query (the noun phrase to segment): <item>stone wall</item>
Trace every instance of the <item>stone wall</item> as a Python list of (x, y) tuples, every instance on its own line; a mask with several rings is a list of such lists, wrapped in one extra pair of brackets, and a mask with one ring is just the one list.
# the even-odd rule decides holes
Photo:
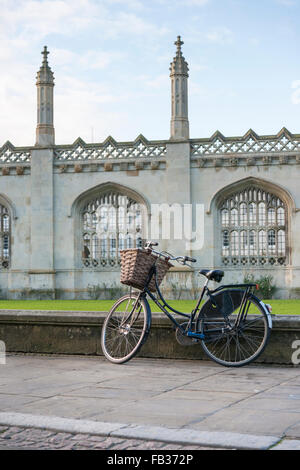
[[(299, 163), (299, 152), (298, 147), (289, 153), (282, 150), (270, 154), (237, 153), (234, 158), (225, 154), (194, 155), (196, 142), (204, 147), (203, 139), (178, 142), (164, 141), (147, 141), (142, 135), (133, 142), (116, 144), (111, 138), (101, 144), (86, 144), (80, 139), (70, 146), (15, 148), (8, 142), (0, 150), (2, 164), (0, 201), (9, 208), (11, 216), (11, 260), (9, 268), (0, 270), (0, 285), (2, 297), (12, 298), (37, 297), (87, 298), (89, 286), (117, 286), (119, 282), (119, 269), (87, 268), (83, 266), (81, 258), (82, 244), (82, 230), (80, 224), (80, 201), (87, 200), (91, 194), (108, 184), (123, 191), (134, 191), (146, 203), (148, 214), (148, 224), (151, 224), (151, 204), (204, 204), (204, 246), (200, 249), (188, 249), (185, 240), (178, 240), (171, 236), (170, 240), (160, 240), (160, 249), (179, 255), (187, 254), (197, 258), (196, 270), (202, 268), (221, 268), (226, 270), (225, 282), (242, 282), (245, 274), (251, 272), (257, 275), (272, 275), (278, 288), (277, 295), (282, 298), (299, 297), (300, 279), (300, 246), (297, 238), (300, 228), (300, 193), (298, 181)], [(289, 255), (288, 263), (283, 266), (222, 266), (220, 256), (220, 224), (216, 202), (219, 194), (235, 186), (254, 183), (274, 190), (284, 199), (288, 207)], [(172, 291), (180, 276), (180, 283), (192, 290), (199, 281), (187, 271), (185, 274), (170, 274), (165, 282), (166, 294), (172, 297)], [(280, 142), (287, 135), (291, 143), (300, 141), (300, 136), (291, 136), (286, 131), (276, 136), (269, 136), (267, 141)], [(216, 143), (219, 136), (207, 140), (205, 145)], [(162, 225), (162, 219), (156, 222)], [(186, 292), (186, 296), (194, 294)]]
[[(5, 344), (7, 352), (62, 354), (102, 355), (101, 344), (101, 329), (106, 312), (17, 311), (2, 310), (0, 314), (0, 338)], [(199, 344), (191, 346), (182, 346), (175, 340), (175, 333), (171, 323), (164, 315), (153, 313), (150, 335), (139, 353), (140, 357), (153, 357), (158, 358), (208, 360)], [(296, 340), (300, 341), (300, 316), (273, 316), (273, 327), (269, 343), (262, 355), (257, 359), (259, 363), (293, 365), (292, 356), (295, 351), (293, 344)]]

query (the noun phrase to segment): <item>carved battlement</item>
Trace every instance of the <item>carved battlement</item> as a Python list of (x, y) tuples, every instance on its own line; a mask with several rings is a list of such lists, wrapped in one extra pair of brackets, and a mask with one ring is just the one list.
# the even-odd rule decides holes
[(243, 137), (224, 137), (218, 130), (208, 139), (191, 139), (191, 156), (217, 155), (223, 156), (230, 154), (234, 155), (247, 154), (274, 154), (300, 152), (300, 135), (291, 133), (284, 127), (277, 135), (265, 136), (258, 136), (251, 128)]
[(116, 142), (112, 137), (108, 137), (103, 143), (98, 143), (86, 144), (80, 137), (71, 145), (64, 145), (55, 147), (55, 160), (63, 162), (72, 161), (95, 161), (113, 159), (127, 159), (132, 160), (141, 158), (154, 159), (165, 156), (166, 150), (166, 141), (148, 141), (144, 136), (140, 135), (134, 142)]

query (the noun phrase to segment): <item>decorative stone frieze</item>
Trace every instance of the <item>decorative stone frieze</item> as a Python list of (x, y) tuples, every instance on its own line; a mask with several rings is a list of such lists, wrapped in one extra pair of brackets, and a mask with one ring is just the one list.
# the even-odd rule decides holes
[(136, 160), (140, 158), (155, 159), (165, 156), (166, 152), (166, 141), (155, 141), (151, 142), (141, 135), (133, 142), (117, 143), (112, 137), (108, 137), (103, 143), (90, 144), (86, 144), (82, 139), (78, 138), (72, 145), (60, 146), (55, 147), (54, 153), (55, 155), (55, 161), (98, 161), (111, 159), (116, 160), (128, 159), (129, 160)]
[(224, 137), (219, 131), (215, 132), (211, 138), (207, 139), (191, 139), (191, 152), (192, 156), (212, 155), (241, 154), (249, 154), (249, 153), (258, 155), (267, 153), (276, 154), (298, 152), (300, 152), (300, 135), (291, 134), (285, 127), (277, 135), (265, 136), (258, 136), (251, 128), (243, 137)]
[(8, 140), (0, 149), (0, 165), (6, 163), (12, 164), (15, 163), (21, 163), (30, 162), (31, 158), (31, 151), (32, 147), (14, 147)]

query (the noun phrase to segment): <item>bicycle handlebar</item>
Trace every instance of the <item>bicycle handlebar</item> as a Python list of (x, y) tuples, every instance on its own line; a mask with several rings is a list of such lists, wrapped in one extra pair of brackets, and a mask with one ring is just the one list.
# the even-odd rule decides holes
[(193, 258), (186, 256), (179, 256), (175, 257), (169, 253), (165, 252), (159, 252), (153, 249), (152, 246), (158, 246), (158, 243), (156, 242), (150, 242), (150, 241), (146, 243), (145, 248), (150, 250), (156, 254), (172, 261), (176, 261), (184, 265), (186, 265), (186, 261), (194, 263), (198, 261), (197, 260)]
[(147, 243), (146, 241), (145, 248), (145, 249), (149, 249), (152, 250), (152, 246), (158, 246), (158, 242), (154, 242), (148, 241)]

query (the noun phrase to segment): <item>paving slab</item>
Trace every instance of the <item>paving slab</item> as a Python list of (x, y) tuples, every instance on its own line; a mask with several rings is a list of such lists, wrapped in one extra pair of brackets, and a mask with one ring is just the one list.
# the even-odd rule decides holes
[(298, 420), (295, 424), (290, 426), (289, 428), (285, 430), (285, 435), (290, 438), (295, 438), (300, 439), (300, 420)]
[(8, 394), (4, 394), (0, 393), (0, 410), (4, 410), (6, 411), (11, 410), (15, 410), (19, 407), (24, 407), (22, 406), (35, 402), (42, 400), (38, 397), (26, 396), (14, 395)]
[(280, 436), (285, 436), (290, 427), (300, 422), (300, 415), (293, 412), (274, 412), (273, 410), (265, 411), (253, 408), (254, 409), (241, 408), (236, 406), (224, 409), (212, 415), (210, 415), (197, 423), (196, 421), (188, 423), (187, 425), (199, 430), (210, 430), (210, 431), (223, 429), (221, 431), (231, 432), (257, 434), (271, 434), (275, 433)]
[(81, 419), (97, 417), (106, 416), (107, 413), (111, 412), (115, 412), (115, 416), (119, 416), (117, 410), (123, 408), (126, 404), (122, 398), (103, 399), (87, 397), (69, 396), (59, 395), (37, 402), (37, 401), (15, 407), (15, 411), (33, 414), (37, 414), (53, 416), (57, 416), (65, 418), (72, 418)]
[(291, 450), (300, 450), (300, 440), (285, 439), (278, 444), (274, 446), (271, 450), (278, 450), (282, 451)]

